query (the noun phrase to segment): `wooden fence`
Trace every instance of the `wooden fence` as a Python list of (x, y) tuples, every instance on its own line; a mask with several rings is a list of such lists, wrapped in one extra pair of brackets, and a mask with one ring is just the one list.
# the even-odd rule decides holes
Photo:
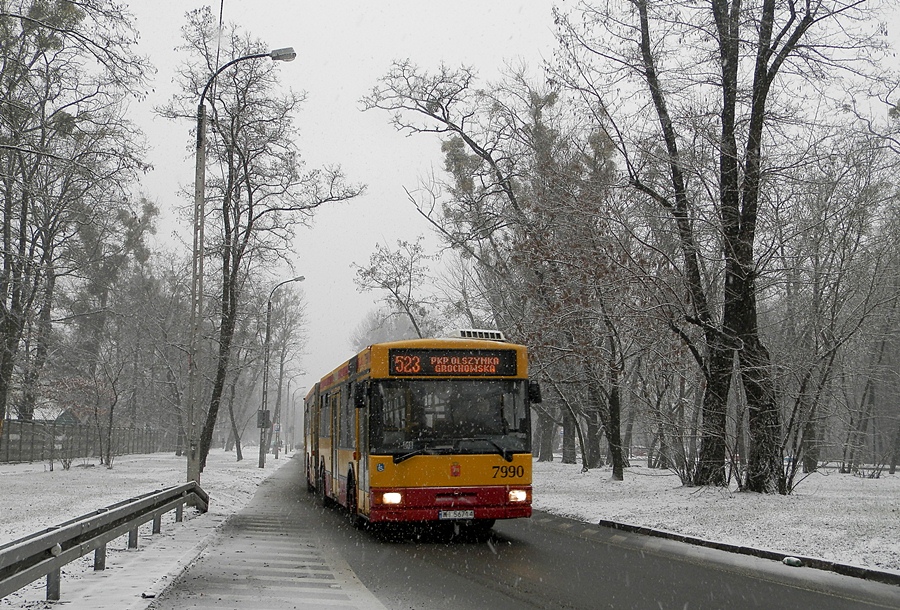
[[(100, 457), (100, 446), (97, 426), (63, 424), (54, 422), (19, 420), (4, 420), (0, 437), (0, 463), (70, 461), (74, 459)], [(174, 440), (170, 434), (147, 428), (113, 428), (110, 436), (113, 455), (152, 453), (164, 451), (174, 451)], [(104, 453), (106, 452), (107, 430), (103, 428)]]

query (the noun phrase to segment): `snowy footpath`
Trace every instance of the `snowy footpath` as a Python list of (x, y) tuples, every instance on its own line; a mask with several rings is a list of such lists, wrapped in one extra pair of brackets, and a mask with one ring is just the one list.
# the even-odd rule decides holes
[[(791, 555), (808, 556), (900, 574), (900, 475), (885, 475), (878, 479), (866, 479), (827, 471), (806, 478), (791, 496), (764, 496), (721, 489), (683, 488), (674, 474), (635, 466), (626, 471), (625, 482), (612, 481), (608, 468), (581, 473), (580, 466), (534, 462), (534, 508), (591, 523), (608, 520)], [(255, 454), (236, 463), (234, 455), (214, 451), (201, 478), (201, 485), (211, 496), (210, 511), (204, 515), (188, 510), (184, 523), (175, 523), (172, 512), (163, 521), (162, 534), (151, 536), (149, 522), (141, 530), (138, 550), (127, 550), (127, 536), (109, 544), (106, 572), (92, 572), (92, 553), (63, 569), (62, 595), (66, 608), (142, 610), (204, 549), (224, 521), (247, 504), (261, 482), (290, 460), (290, 456), (268, 457), (265, 469), (259, 469)], [(117, 457), (112, 469), (81, 461), (66, 472), (57, 464), (52, 472), (47, 464), (0, 465), (0, 545), (118, 501), (183, 482), (185, 475), (184, 459), (167, 454)], [(0, 601), (0, 608), (45, 608), (43, 579)]]

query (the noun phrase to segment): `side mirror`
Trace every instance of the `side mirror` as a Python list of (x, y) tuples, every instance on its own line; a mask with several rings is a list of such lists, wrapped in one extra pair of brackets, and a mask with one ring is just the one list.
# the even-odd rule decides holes
[(532, 403), (542, 403), (542, 398), (540, 384), (536, 381), (533, 380), (528, 382), (528, 389), (527, 393), (529, 401)]

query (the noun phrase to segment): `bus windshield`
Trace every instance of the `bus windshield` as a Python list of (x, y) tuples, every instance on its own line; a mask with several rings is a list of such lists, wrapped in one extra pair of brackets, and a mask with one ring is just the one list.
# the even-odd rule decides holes
[(381, 380), (374, 384), (370, 406), (370, 452), (374, 454), (433, 453), (499, 453), (505, 457), (515, 452), (528, 452), (530, 418), (526, 403), (526, 384), (524, 380), (458, 380), (402, 380)]

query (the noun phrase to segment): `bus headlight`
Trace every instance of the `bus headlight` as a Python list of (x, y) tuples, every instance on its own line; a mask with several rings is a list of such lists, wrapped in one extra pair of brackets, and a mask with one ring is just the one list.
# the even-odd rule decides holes
[(528, 494), (526, 490), (516, 489), (511, 489), (508, 493), (508, 497), (510, 502), (526, 502)]
[(382, 497), (382, 502), (385, 504), (391, 504), (393, 505), (400, 504), (402, 500), (402, 495), (398, 492), (385, 492)]

